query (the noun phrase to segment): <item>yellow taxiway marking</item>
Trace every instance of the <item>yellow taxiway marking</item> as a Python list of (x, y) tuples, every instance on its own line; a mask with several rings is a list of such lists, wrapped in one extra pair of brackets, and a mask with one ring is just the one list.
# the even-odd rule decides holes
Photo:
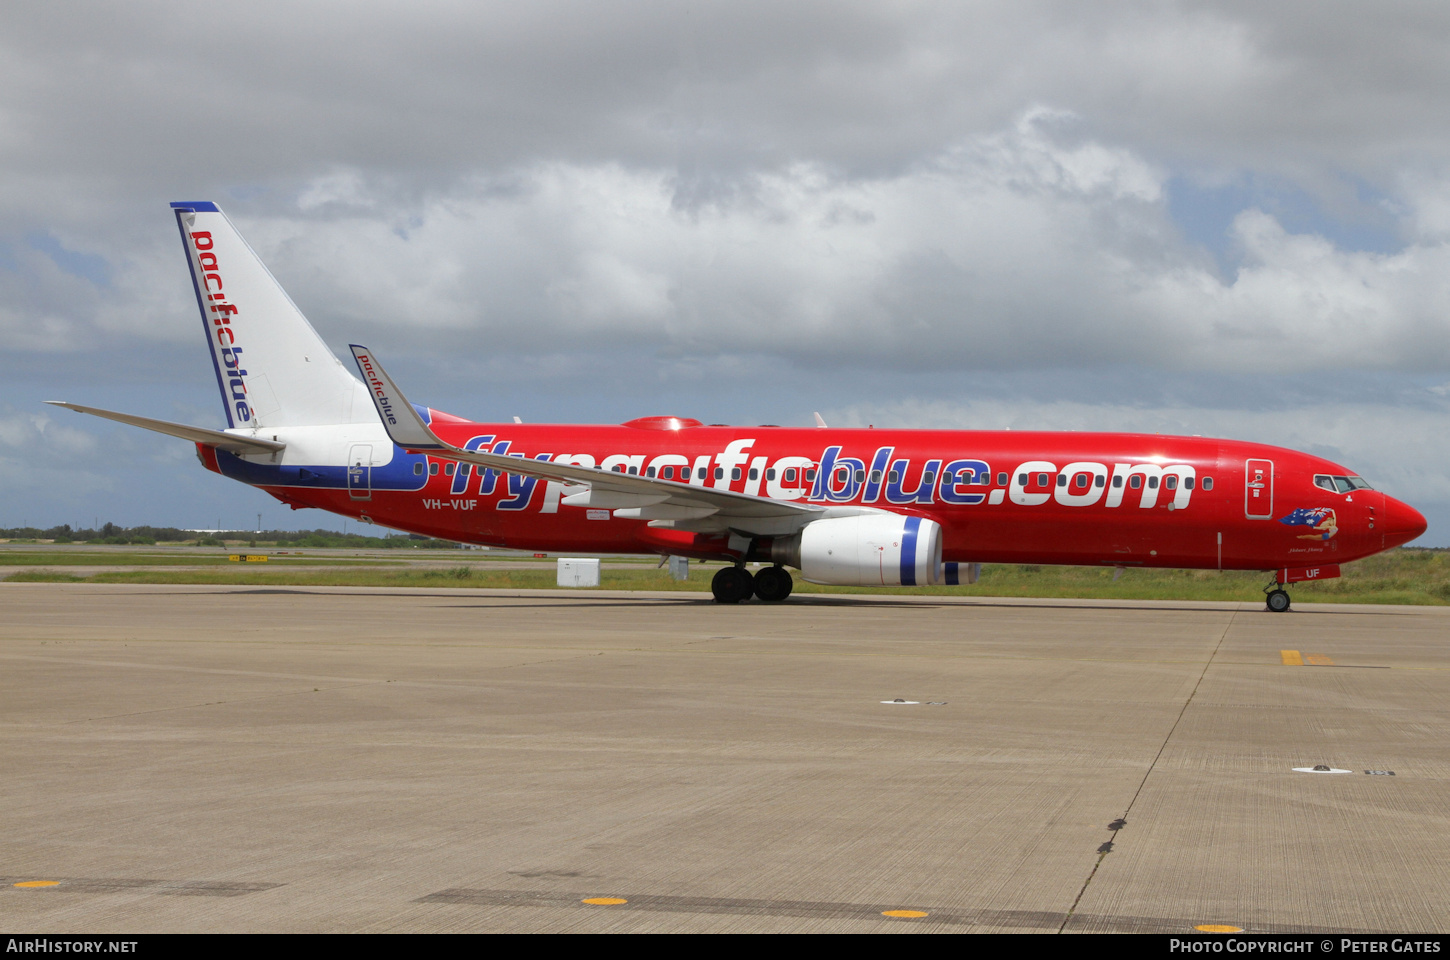
[(1244, 932), (1242, 928), (1236, 926), (1224, 924), (1203, 924), (1195, 927), (1196, 930), (1208, 933), (1237, 933)]
[(1304, 661), (1299, 651), (1295, 650), (1281, 650), (1281, 656), (1282, 664), (1288, 666), (1300, 666), (1304, 665)]
[(1335, 665), (1333, 660), (1329, 656), (1321, 654), (1311, 654), (1305, 657), (1307, 664), (1320, 666)]
[(597, 897), (584, 899), (581, 902), (585, 904), (594, 905), (619, 905), (627, 903), (627, 899), (611, 897)]
[(18, 882), (12, 885), (19, 888), (41, 888), (59, 885), (59, 881), (49, 880), (37, 880), (33, 881)]
[(889, 910), (881, 912), (883, 916), (898, 918), (922, 918), (928, 916), (928, 912), (915, 910)]

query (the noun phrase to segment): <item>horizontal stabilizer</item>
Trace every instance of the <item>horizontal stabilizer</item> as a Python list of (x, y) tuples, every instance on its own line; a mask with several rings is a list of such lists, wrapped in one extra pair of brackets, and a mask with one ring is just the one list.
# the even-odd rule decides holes
[(119, 422), (213, 447), (239, 455), (274, 454), (284, 449), (285, 443), (250, 438), (230, 433), (117, 412), (60, 401), (45, 401), (45, 403)]

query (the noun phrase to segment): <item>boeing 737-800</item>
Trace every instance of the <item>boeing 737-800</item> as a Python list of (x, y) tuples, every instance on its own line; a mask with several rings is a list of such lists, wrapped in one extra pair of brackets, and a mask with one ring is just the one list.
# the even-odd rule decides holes
[(620, 425), (559, 425), (474, 422), (409, 402), (370, 349), (351, 346), (360, 380), (333, 354), (219, 208), (211, 202), (172, 203), (227, 419), (225, 430), (194, 427), (56, 401), (62, 406), (192, 441), (206, 469), (257, 487), (295, 508), (314, 507), (386, 527), (473, 544), (563, 553), (654, 553), (724, 563), (711, 584), (719, 602), (782, 601), (792, 590), (791, 566), (809, 583), (846, 585), (934, 585), (971, 579), (979, 563), (1031, 563), (1267, 571), (1269, 609), (1288, 610), (1287, 583), (1338, 577), (1340, 565), (1406, 543), (1427, 529), (1418, 511), (1372, 488), (1354, 471), (1321, 458), (1273, 446), (1209, 438), (1115, 433), (731, 427), (671, 416), (645, 416)]

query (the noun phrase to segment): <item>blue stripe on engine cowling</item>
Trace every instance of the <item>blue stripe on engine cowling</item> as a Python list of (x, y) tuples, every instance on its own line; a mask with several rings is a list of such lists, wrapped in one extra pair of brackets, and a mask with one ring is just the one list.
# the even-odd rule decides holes
[(959, 566), (957, 562), (948, 562), (944, 564), (944, 580), (947, 585), (957, 585), (960, 583), (959, 576)]
[(900, 563), (900, 584), (905, 585), (916, 585), (915, 569), (916, 565), (917, 539), (921, 521), (919, 517), (906, 517), (901, 544)]

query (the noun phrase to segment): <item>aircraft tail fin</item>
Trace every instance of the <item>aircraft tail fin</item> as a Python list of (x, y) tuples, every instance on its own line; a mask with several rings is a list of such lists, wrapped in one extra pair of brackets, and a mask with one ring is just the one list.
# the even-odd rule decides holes
[(334, 355), (223, 212), (212, 202), (177, 202), (171, 204), (181, 234), (229, 426), (247, 428), (370, 422), (375, 415), (366, 389)]

